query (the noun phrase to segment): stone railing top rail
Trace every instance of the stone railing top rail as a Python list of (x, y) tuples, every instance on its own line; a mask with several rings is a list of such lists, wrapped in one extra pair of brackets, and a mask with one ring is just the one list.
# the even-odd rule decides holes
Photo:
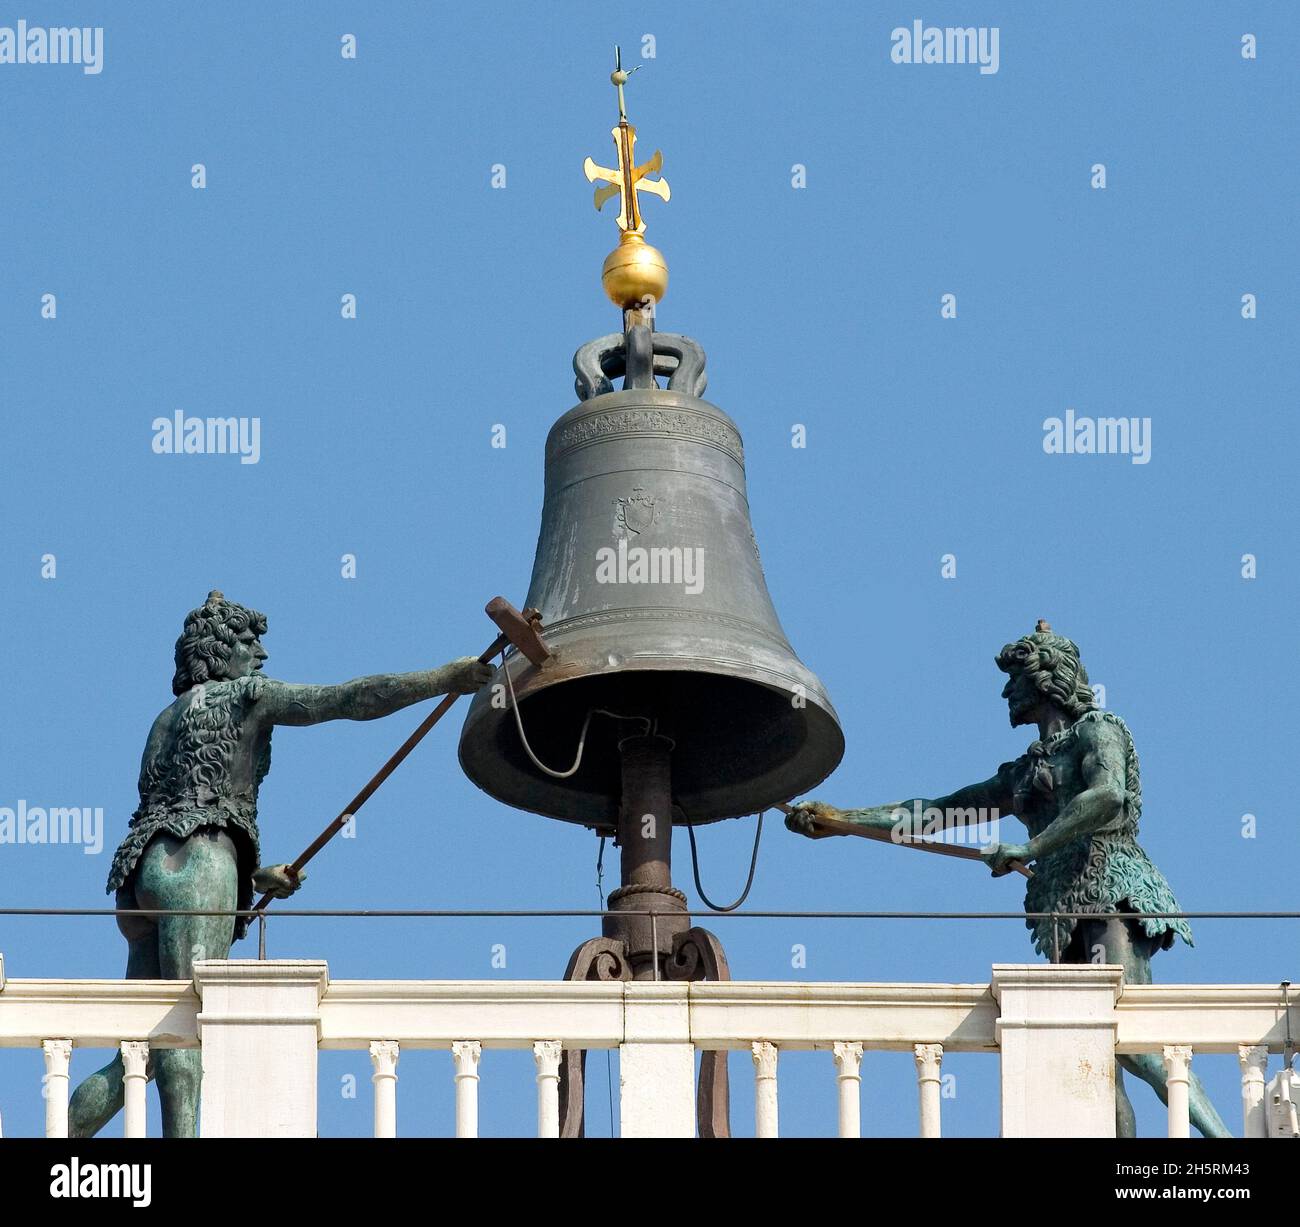
[[(1282, 1052), (1287, 1030), (1281, 990), (1277, 984), (1173, 984), (1125, 986), (1119, 967), (1034, 964), (994, 965), (990, 983), (893, 983), (780, 981), (583, 983), (542, 980), (330, 980), (325, 962), (305, 960), (224, 960), (199, 963), (193, 981), (9, 979), (0, 988), (0, 1047), (38, 1047), (51, 1036), (71, 1040), (78, 1047), (111, 1047), (128, 1038), (146, 1039), (158, 1048), (197, 1046), (200, 1010), (206, 1019), (219, 1016), (226, 987), (254, 983), (299, 984), (315, 1002), (319, 1046), (328, 1049), (366, 1048), (376, 1038), (399, 1041), (404, 1048), (446, 1049), (469, 1036), (488, 1048), (523, 1048), (542, 1038), (559, 1038), (569, 1047), (615, 1047), (629, 1039), (688, 1038), (701, 1049), (746, 1049), (757, 1039), (788, 1049), (828, 1049), (849, 1038), (872, 1050), (910, 1051), (916, 1043), (941, 1043), (946, 1051), (997, 1051), (1003, 1028), (1015, 1025), (1023, 993), (1057, 994), (1109, 984), (1115, 993), (1113, 1011), (1097, 1016), (1099, 1025), (1115, 1025), (1117, 1052), (1153, 1052), (1168, 1044), (1190, 1045), (1198, 1052), (1236, 1052), (1244, 1043)], [(1291, 1001), (1291, 1035), (1300, 1035), (1300, 1002)], [(249, 1016), (246, 1023), (274, 1022)]]

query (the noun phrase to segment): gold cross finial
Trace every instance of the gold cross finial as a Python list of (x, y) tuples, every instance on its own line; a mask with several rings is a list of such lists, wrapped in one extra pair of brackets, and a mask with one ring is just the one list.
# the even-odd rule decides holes
[(668, 269), (662, 254), (643, 240), (645, 225), (640, 213), (638, 193), (651, 192), (666, 202), (670, 199), (670, 187), (665, 179), (647, 177), (661, 170), (662, 154), (658, 151), (644, 164), (637, 166), (634, 157), (636, 130), (627, 120), (623, 89), (633, 71), (622, 67), (620, 48), (615, 47), (615, 69), (609, 78), (617, 91), (619, 120), (612, 132), (617, 154), (617, 168), (602, 167), (588, 156), (583, 169), (589, 182), (595, 183), (594, 204), (599, 211), (605, 202), (618, 194), (621, 207), (616, 221), (621, 234), (618, 247), (606, 258), (601, 279), (609, 298), (624, 311), (625, 328), (638, 321), (653, 324), (654, 305), (663, 298), (668, 282)]
[(584, 171), (589, 182), (604, 181), (594, 191), (594, 206), (600, 211), (606, 201), (618, 194), (622, 200), (616, 225), (625, 233), (642, 234), (645, 228), (638, 204), (638, 192), (651, 192), (666, 202), (670, 199), (670, 187), (664, 178), (648, 179), (648, 175), (661, 171), (662, 155), (659, 150), (644, 164), (637, 166), (634, 160), (636, 130), (626, 119), (624, 87), (635, 68), (629, 71), (622, 68), (620, 48), (616, 47), (616, 67), (610, 78), (617, 90), (620, 122), (611, 132), (616, 146), (618, 164), (616, 169), (602, 167), (589, 157), (585, 160)]

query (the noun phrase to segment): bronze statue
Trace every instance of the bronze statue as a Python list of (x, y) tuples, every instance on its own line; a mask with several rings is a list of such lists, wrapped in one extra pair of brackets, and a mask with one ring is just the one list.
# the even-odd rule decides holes
[[(1004, 876), (1016, 862), (1034, 864), (1024, 906), (1029, 913), (1076, 912), (1176, 913), (1180, 910), (1166, 880), (1136, 841), (1142, 804), (1139, 765), (1132, 737), (1122, 718), (1098, 708), (1076, 645), (1040, 621), (1035, 632), (1003, 647), (995, 662), (1009, 676), (1001, 696), (1008, 701), (1011, 726), (1037, 724), (1039, 736), (1018, 760), (1002, 764), (992, 778), (935, 799), (918, 798), (859, 810), (840, 811), (813, 800), (793, 807), (785, 822), (790, 829), (816, 839), (832, 833), (818, 827), (818, 817), (894, 832), (915, 813), (937, 809), (958, 826), (1010, 813), (1023, 821), (1031, 836), (1027, 844), (996, 843), (983, 853), (995, 876)], [(1177, 935), (1191, 945), (1191, 933), (1185, 919), (1148, 917), (1081, 920), (1062, 917), (1027, 920), (1037, 952), (1064, 963), (1102, 962), (1123, 965), (1126, 983), (1150, 984), (1152, 954), (1171, 945)], [(1189, 1087), (1191, 1121), (1205, 1137), (1231, 1136), (1194, 1073)], [(1119, 1066), (1150, 1084), (1162, 1100), (1167, 1100), (1166, 1072), (1159, 1054), (1119, 1055)], [(1134, 1113), (1118, 1067), (1116, 1071), (1116, 1136), (1135, 1137)]]
[[(226, 912), (249, 909), (256, 889), (284, 899), (298, 889), (304, 877), (285, 864), (260, 866), (256, 795), (270, 765), (271, 734), (275, 725), (309, 725), (337, 719), (371, 720), (440, 694), (474, 692), (492, 676), (493, 668), (467, 656), (435, 670), (367, 676), (336, 685), (293, 685), (262, 676), (267, 617), (210, 592), (205, 604), (189, 613), (175, 648), (174, 702), (155, 719), (146, 742), (138, 784), (140, 803), (113, 861), (108, 884), (119, 909), (196, 909)], [(227, 957), (233, 941), (245, 935), (249, 918), (230, 915), (145, 917), (122, 915), (117, 922), (129, 945), (126, 978), (190, 979), (194, 960)], [(158, 1079), (164, 1136), (195, 1137), (202, 1054), (196, 1049), (160, 1049), (149, 1056), (148, 1077)], [(123, 1105), (123, 1067), (120, 1055), (77, 1087), (70, 1106), (70, 1132), (73, 1137), (93, 1136)]]

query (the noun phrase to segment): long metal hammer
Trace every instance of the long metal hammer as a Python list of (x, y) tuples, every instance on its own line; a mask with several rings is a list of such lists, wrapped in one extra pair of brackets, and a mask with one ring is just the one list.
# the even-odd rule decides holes
[[(815, 817), (812, 824), (828, 834), (852, 835), (955, 858), (984, 862), (981, 852), (975, 848), (922, 839), (894, 839), (892, 835), (875, 829), (832, 818)], [(1027, 878), (1033, 877), (1033, 871), (1019, 860), (1007, 861), (1007, 868)], [(788, 804), (777, 803), (774, 807), (788, 816), (795, 808)]]
[[(338, 833), (453, 705), (460, 695), (448, 693), (340, 813), (300, 855), (288, 868), (290, 876), (295, 878), (312, 858)], [(501, 632), (477, 659), (486, 664), (511, 644), (534, 665), (542, 665), (551, 654), (540, 634), (543, 629), (538, 611), (530, 608), (521, 612), (503, 597), (497, 596), (487, 603), (485, 611)], [(253, 910), (263, 910), (274, 898), (269, 892), (259, 899)]]

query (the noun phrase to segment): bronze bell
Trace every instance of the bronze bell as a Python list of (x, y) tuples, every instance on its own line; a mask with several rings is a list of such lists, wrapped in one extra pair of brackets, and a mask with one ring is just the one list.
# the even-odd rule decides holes
[[(546, 444), (544, 508), (527, 604), (540, 611), (552, 657), (540, 668), (511, 650), (493, 683), (476, 694), (463, 728), (458, 755), (466, 775), (489, 794), (510, 806), (602, 829), (616, 827), (622, 793), (619, 741), (650, 733), (671, 739), (674, 822), (699, 823), (756, 812), (810, 790), (838, 765), (845, 746), (837, 716), (820, 680), (797, 659), (781, 628), (766, 586), (748, 509), (741, 435), (728, 415), (700, 398), (706, 386), (704, 353), (694, 340), (637, 326), (583, 345), (573, 359), (579, 403), (554, 423)], [(557, 774), (572, 768), (586, 727), (578, 770), (562, 779), (538, 770), (521, 741), (513, 703), (532, 754)]]

